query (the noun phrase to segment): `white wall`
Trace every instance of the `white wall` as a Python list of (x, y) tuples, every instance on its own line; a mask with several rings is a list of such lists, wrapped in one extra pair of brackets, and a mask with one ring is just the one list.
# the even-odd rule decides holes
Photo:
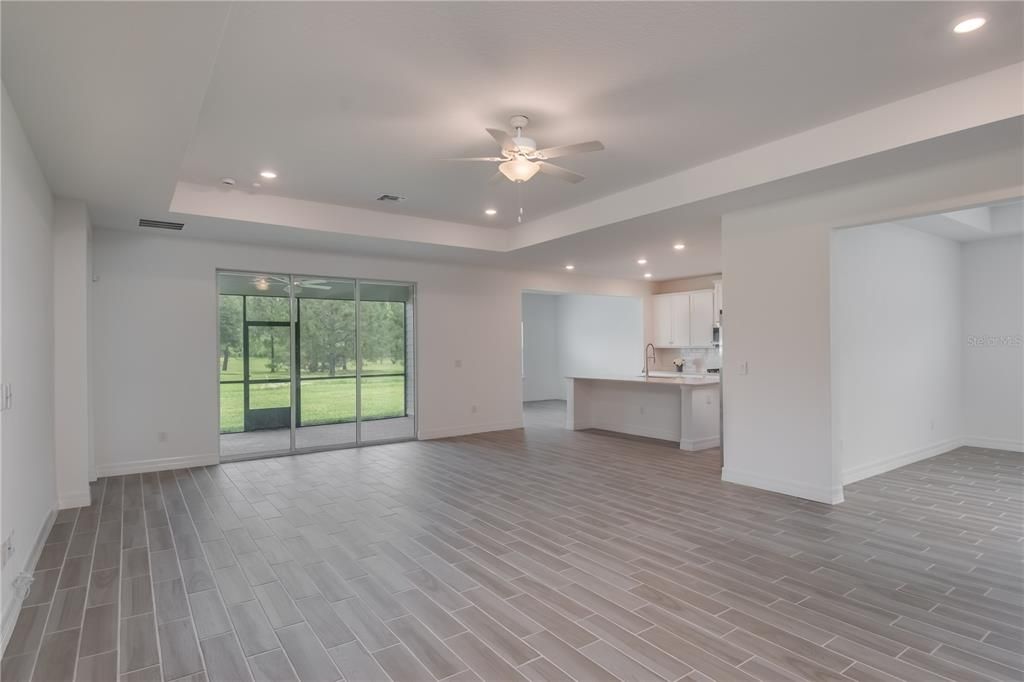
[(564, 377), (572, 375), (613, 376), (638, 374), (643, 364), (644, 297), (565, 294), (560, 295), (524, 293), (523, 308), (525, 354), (524, 400), (566, 399), (566, 385)]
[(58, 502), (61, 508), (89, 505), (89, 490), (91, 451), (90, 425), (89, 344), (88, 322), (90, 282), (89, 246), (91, 226), (84, 202), (59, 199), (55, 206), (53, 237), (54, 316), (54, 397), (55, 447)]
[(564, 376), (626, 376), (639, 374), (643, 368), (644, 324), (642, 297), (619, 297), (584, 295), (567, 295), (558, 298), (558, 313), (560, 357), (559, 365)]
[(523, 341), (523, 401), (561, 399), (565, 398), (564, 375), (560, 367), (560, 355), (558, 315), (559, 296), (550, 294), (524, 293), (522, 299)]
[[(932, 167), (916, 173), (880, 178), (873, 182), (723, 216), (723, 280), (728, 282), (728, 318), (723, 350), (724, 480), (830, 503), (843, 500), (837, 444), (833, 442), (831, 402), (830, 303), (829, 288), (830, 232), (836, 228), (870, 224), (1020, 197), (1023, 191), (1018, 147), (1009, 146), (1004, 150)], [(745, 363), (750, 373), (740, 373)]]
[(1024, 262), (1024, 239), (1019, 235), (963, 244), (962, 250), (962, 271), (964, 403), (964, 436), (966, 444), (1024, 452), (1024, 346), (1021, 339), (1024, 333), (1024, 280), (1021, 275)]
[(0, 251), (2, 255), (2, 301), (0, 307), (3, 328), (2, 379), (13, 386), (13, 407), (2, 414), (0, 471), (2, 494), (0, 527), (4, 538), (14, 531), (15, 552), (3, 570), (0, 591), (3, 607), (3, 631), (5, 644), (20, 601), (12, 591), (11, 582), (21, 571), (33, 569), (31, 554), (39, 536), (46, 529), (57, 504), (55, 478), (53, 428), (53, 275), (52, 244), (53, 198), (7, 94), (4, 88), (2, 94), (2, 209), (0, 213)]
[[(723, 271), (729, 282), (728, 321), (723, 342), (723, 401), (724, 457), (723, 480), (763, 488), (827, 503), (840, 502), (842, 497), (838, 481), (834, 483), (830, 424), (829, 273), (829, 230), (797, 222), (773, 222), (769, 229), (759, 222), (745, 223), (734, 222), (723, 223)], [(746, 364), (748, 374), (741, 373), (741, 365)]]
[(961, 404), (961, 354), (960, 243), (898, 225), (884, 224), (835, 231), (832, 240), (831, 280), (832, 388), (833, 422), (845, 484), (957, 448), (962, 433)]
[[(218, 449), (218, 422), (216, 356), (216, 268), (388, 279), (417, 282), (419, 436), (426, 438), (517, 427), (522, 423), (522, 385), (520, 359), (521, 294), (525, 290), (643, 296), (648, 289), (645, 283), (582, 278), (575, 275), (515, 272), (430, 263), (392, 260), (191, 240), (184, 234), (141, 233), (98, 229), (94, 232), (93, 345), (94, 436), (98, 474), (215, 462)], [(167, 432), (167, 441), (157, 441), (157, 432)]]

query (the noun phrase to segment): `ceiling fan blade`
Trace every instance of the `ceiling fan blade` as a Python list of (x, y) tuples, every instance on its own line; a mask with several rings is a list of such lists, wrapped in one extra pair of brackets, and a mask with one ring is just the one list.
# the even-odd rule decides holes
[(605, 147), (600, 141), (594, 140), (586, 142), (559, 146), (538, 150), (535, 155), (541, 159), (549, 159), (561, 157), (569, 155), (603, 150)]
[(502, 157), (461, 157), (459, 158), (454, 158), (442, 159), (445, 161), (474, 161), (497, 162), (505, 161), (506, 159)]
[(565, 180), (572, 183), (578, 183), (585, 179), (585, 176), (568, 170), (559, 166), (541, 161), (535, 162), (539, 167), (540, 172)]
[(503, 150), (507, 151), (513, 149), (515, 145), (511, 137), (504, 131), (496, 129), (487, 128), (486, 131), (496, 140)]
[(307, 279), (305, 280), (297, 280), (297, 284), (298, 283), (303, 286), (317, 284), (322, 284), (327, 281), (323, 279)]
[(306, 283), (301, 285), (302, 288), (314, 289), (323, 290), (331, 290), (332, 287), (324, 285), (316, 284), (312, 284)]

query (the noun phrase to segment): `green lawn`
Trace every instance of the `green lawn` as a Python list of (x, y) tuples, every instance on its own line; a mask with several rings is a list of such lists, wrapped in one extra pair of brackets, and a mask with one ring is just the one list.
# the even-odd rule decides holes
[[(301, 381), (301, 425), (309, 425), (355, 421), (355, 379), (351, 377), (333, 379)], [(369, 419), (404, 416), (404, 401), (405, 385), (404, 376), (364, 376), (361, 393), (361, 414), (364, 419)], [(244, 427), (244, 406), (243, 383), (220, 385), (221, 433), (241, 432)], [(252, 408), (271, 407), (286, 407), (290, 405), (290, 383), (255, 385), (250, 386), (250, 403)], [(390, 362), (385, 362), (383, 367), (374, 367), (379, 371), (390, 368)]]

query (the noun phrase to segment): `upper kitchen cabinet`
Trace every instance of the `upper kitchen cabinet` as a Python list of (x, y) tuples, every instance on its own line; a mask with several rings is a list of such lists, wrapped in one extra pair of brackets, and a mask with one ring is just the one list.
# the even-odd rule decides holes
[(722, 280), (715, 280), (713, 284), (714, 286), (713, 292), (714, 302), (714, 324), (716, 325), (720, 324), (720, 317), (723, 307), (722, 284)]
[(673, 326), (673, 300), (672, 295), (654, 295), (653, 300), (654, 332), (654, 345), (658, 347), (670, 347), (674, 345)]
[(714, 319), (714, 297), (712, 291), (700, 291), (689, 294), (689, 345), (696, 347), (712, 347)]
[(681, 293), (661, 294), (653, 296), (654, 332), (654, 344), (658, 347), (710, 347), (712, 343), (714, 316), (714, 299), (712, 290)]
[(672, 300), (672, 326), (673, 332), (672, 345), (678, 347), (682, 347), (690, 345), (691, 324), (690, 307), (690, 294), (675, 294)]

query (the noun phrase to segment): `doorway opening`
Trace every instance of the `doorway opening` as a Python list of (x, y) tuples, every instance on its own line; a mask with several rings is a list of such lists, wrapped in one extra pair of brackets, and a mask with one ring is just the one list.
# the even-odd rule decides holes
[(416, 436), (414, 361), (414, 284), (406, 283), (243, 272), (218, 272), (218, 367), (220, 394), (220, 452), (222, 460), (307, 452), (410, 439)]

